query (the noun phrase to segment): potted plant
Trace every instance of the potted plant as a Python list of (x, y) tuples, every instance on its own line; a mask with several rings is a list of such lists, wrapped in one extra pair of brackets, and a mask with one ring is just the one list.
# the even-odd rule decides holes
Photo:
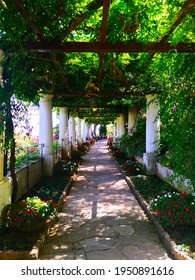
[(57, 211), (56, 209), (57, 205), (51, 200), (44, 201), (37, 197), (28, 197), (25, 199), (20, 201), (16, 201), (16, 202), (10, 205), (5, 206), (2, 212), (1, 217), (1, 228), (11, 227), (16, 228), (22, 231), (35, 231), (39, 230), (45, 226), (49, 222), (57, 218)]
[(54, 168), (54, 172), (56, 175), (65, 176), (72, 176), (76, 171), (78, 167), (77, 163), (67, 160), (63, 160), (59, 162), (58, 162)]

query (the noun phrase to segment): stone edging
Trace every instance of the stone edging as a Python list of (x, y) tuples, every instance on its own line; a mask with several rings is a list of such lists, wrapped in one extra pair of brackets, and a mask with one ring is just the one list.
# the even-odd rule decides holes
[(175, 242), (171, 239), (169, 235), (164, 229), (157, 221), (154, 215), (150, 212), (149, 208), (149, 204), (147, 203), (136, 189), (133, 183), (130, 178), (126, 176), (126, 175), (121, 167), (112, 155), (111, 155), (118, 168), (126, 181), (131, 190), (135, 196), (141, 207), (144, 211), (148, 217), (149, 219), (154, 225), (159, 235), (159, 236), (163, 243), (167, 251), (172, 255), (173, 259), (178, 260), (193, 260), (193, 259), (182, 252), (178, 250), (178, 247)]

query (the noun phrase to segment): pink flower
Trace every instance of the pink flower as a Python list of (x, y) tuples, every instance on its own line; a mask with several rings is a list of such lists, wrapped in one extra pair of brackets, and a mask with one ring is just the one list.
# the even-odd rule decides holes
[(173, 111), (176, 112), (177, 110), (177, 106), (175, 104), (173, 107)]

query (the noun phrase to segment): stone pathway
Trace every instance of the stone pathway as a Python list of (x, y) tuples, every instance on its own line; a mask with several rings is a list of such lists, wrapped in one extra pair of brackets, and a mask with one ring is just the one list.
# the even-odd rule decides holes
[(69, 195), (59, 216), (59, 223), (54, 226), (45, 244), (40, 253), (39, 259), (46, 260), (72, 260), (76, 259), (99, 260), (161, 260), (169, 259), (165, 249), (159, 240), (158, 235), (153, 225), (149, 222), (120, 172), (108, 152), (105, 139), (94, 144), (89, 153), (85, 155), (76, 182), (74, 182)]

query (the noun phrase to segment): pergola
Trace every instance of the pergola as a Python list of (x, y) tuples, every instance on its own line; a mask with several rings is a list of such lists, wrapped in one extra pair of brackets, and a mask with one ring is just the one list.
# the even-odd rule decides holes
[[(79, 0), (75, 1), (59, 0), (0, 0), (0, 48), (4, 53), (3, 76), (3, 88), (5, 95), (9, 91), (21, 99), (34, 100), (36, 96), (40, 96), (40, 141), (45, 144), (44, 151), (44, 162), (47, 175), (52, 175), (53, 162), (51, 157), (52, 149), (52, 129), (51, 114), (52, 106), (61, 107), (60, 124), (61, 135), (65, 135), (67, 128), (67, 120), (69, 116), (71, 126), (74, 127), (75, 121), (72, 115), (78, 116), (78, 122), (85, 117), (96, 119), (99, 124), (99, 116), (103, 117), (106, 122), (113, 121), (118, 117), (119, 127), (124, 129), (124, 121), (120, 114), (127, 110), (130, 98), (136, 99), (138, 107), (147, 94), (148, 109), (146, 127), (146, 146), (145, 161), (148, 171), (154, 172), (154, 152), (157, 148), (154, 142), (159, 132), (159, 124), (154, 121), (158, 116), (159, 102), (151, 104), (152, 93), (158, 93), (159, 87), (150, 80), (152, 91), (147, 91), (140, 89), (140, 78), (146, 71), (150, 65), (159, 55), (172, 56), (180, 54), (190, 54), (195, 52), (195, 44), (193, 40), (193, 20), (195, 0), (156, 1), (152, 0), (145, 1), (139, 0)], [(0, 180), (6, 192), (9, 184), (9, 193), (4, 192), (5, 200), (4, 204), (8, 203), (7, 197), (10, 197), (11, 189), (10, 183), (3, 176), (3, 157), (1, 154), (0, 169)], [(64, 141), (64, 149), (66, 149), (66, 141)], [(121, 130), (120, 135), (125, 132)], [(71, 136), (75, 139), (75, 134)]]
[[(195, 43), (187, 41), (174, 43), (171, 38), (178, 26), (182, 24), (189, 15), (192, 17), (192, 13), (195, 5), (195, 0), (177, 1), (172, 4), (166, 2), (167, 8), (166, 13), (161, 15), (166, 26), (166, 32), (159, 32), (155, 39), (150, 36), (149, 40), (142, 39), (146, 26), (151, 24), (153, 12), (150, 8), (155, 5), (155, 1), (148, 1), (147, 5), (140, 5), (140, 1), (133, 1), (129, 0), (123, 1), (98, 0), (92, 1), (75, 1), (73, 4), (68, 1), (32, 1), (13, 0), (9, 1), (1, 1), (4, 10), (5, 20), (9, 18), (10, 22), (17, 20), (25, 25), (18, 31), (17, 38), (10, 40), (6, 35), (2, 35), (0, 46), (4, 51), (10, 55), (17, 53), (31, 54), (36, 60), (40, 59), (47, 68), (49, 60), (49, 70), (50, 86), (48, 91), (44, 88), (44, 93), (48, 93), (53, 95), (53, 104), (56, 106), (67, 106), (73, 110), (80, 110), (85, 107), (94, 108), (108, 108), (114, 99), (118, 105), (123, 98), (127, 98), (133, 95), (131, 89), (139, 77), (145, 70), (157, 53), (194, 53), (195, 49)], [(66, 69), (68, 59), (70, 54), (82, 54), (84, 60), (85, 58), (84, 53), (93, 53), (96, 57), (92, 71), (93, 80), (88, 79), (89, 84), (84, 76), (85, 83), (75, 86), (73, 82), (75, 72), (71, 75)], [(122, 69), (114, 61), (113, 56), (109, 57), (110, 53), (119, 54), (133, 54), (137, 65), (133, 72), (125, 76)], [(105, 69), (105, 63), (111, 67), (116, 79), (110, 81), (111, 86), (103, 87), (102, 82), (107, 74)], [(7, 30), (14, 35), (17, 31), (13, 29), (14, 23), (11, 23)], [(42, 81), (44, 80), (32, 81), (41, 87)], [(146, 54), (145, 58), (140, 60), (140, 56), (135, 54)], [(117, 15), (116, 24), (113, 24), (113, 17)], [(155, 32), (158, 33), (158, 21), (156, 20), (156, 28)], [(159, 9), (163, 7), (163, 3), (159, 3)], [(52, 75), (57, 77), (57, 81), (51, 77)], [(116, 36), (112, 38), (114, 32)], [(84, 75), (79, 73), (78, 68), (78, 75)], [(78, 35), (82, 32), (82, 36)], [(36, 67), (35, 63), (32, 67)], [(53, 75), (53, 71), (57, 73)], [(189, 27), (189, 32), (192, 31)], [(154, 7), (154, 14), (156, 11)]]

